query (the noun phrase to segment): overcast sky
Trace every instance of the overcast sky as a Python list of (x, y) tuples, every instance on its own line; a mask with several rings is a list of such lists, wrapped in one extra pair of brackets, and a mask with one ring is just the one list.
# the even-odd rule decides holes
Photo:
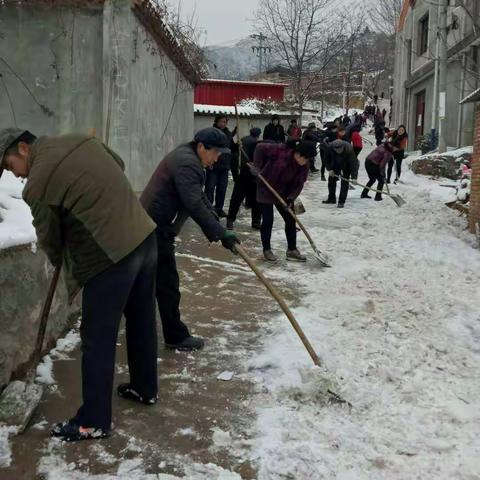
[(250, 19), (254, 18), (254, 13), (258, 4), (258, 0), (171, 0), (172, 5), (181, 4), (183, 15), (190, 15), (195, 9), (198, 26), (207, 30), (206, 38), (202, 36), (202, 42), (208, 45), (215, 44), (233, 43), (253, 33)]

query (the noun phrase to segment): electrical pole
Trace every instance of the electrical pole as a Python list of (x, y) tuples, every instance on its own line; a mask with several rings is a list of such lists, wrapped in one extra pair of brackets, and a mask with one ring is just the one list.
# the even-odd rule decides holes
[[(437, 147), (437, 120), (438, 114), (439, 86), (439, 66), (440, 44), (440, 32), (437, 28), (436, 43), (435, 55), (434, 70), (434, 84), (433, 91), (432, 114), (431, 136), (430, 141), (430, 149), (433, 150)], [(437, 19), (441, 18), (440, 17), (440, 5), (438, 5), (437, 12)]]
[(250, 37), (258, 41), (257, 45), (252, 46), (252, 51), (257, 54), (259, 61), (258, 73), (262, 73), (264, 65), (266, 66), (266, 60), (264, 63), (264, 57), (266, 57), (267, 50), (270, 54), (271, 50), (271, 47), (265, 46), (264, 43), (268, 38), (261, 33), (257, 34), (250, 35)]
[(447, 90), (447, 76), (448, 54), (448, 49), (447, 38), (448, 34), (447, 25), (448, 0), (440, 0), (439, 9), (439, 91), (439, 99), (438, 103), (439, 111), (439, 153), (443, 153), (447, 150), (446, 137), (446, 120)]

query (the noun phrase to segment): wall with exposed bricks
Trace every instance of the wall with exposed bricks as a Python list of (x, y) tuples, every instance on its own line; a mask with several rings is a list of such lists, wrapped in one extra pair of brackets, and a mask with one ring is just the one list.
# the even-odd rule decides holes
[(472, 175), (469, 218), (469, 226), (471, 231), (476, 234), (480, 240), (480, 103), (477, 103), (475, 111), (475, 125), (474, 146), (474, 150), (472, 160)]

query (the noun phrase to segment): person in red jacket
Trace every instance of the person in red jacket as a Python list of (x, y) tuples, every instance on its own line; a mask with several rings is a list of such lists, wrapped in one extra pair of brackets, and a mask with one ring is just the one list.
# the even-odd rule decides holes
[[(391, 143), (385, 142), (379, 146), (368, 155), (365, 162), (365, 166), (369, 179), (369, 180), (366, 186), (370, 188), (378, 181), (377, 189), (378, 191), (375, 196), (376, 201), (382, 201), (382, 196), (381, 192), (385, 183), (386, 169), (388, 162), (392, 159), (395, 148)], [(360, 198), (372, 198), (369, 194), (368, 188), (364, 188)]]
[(363, 148), (363, 141), (362, 137), (360, 133), (361, 127), (359, 123), (358, 128), (354, 128), (351, 134), (351, 141), (355, 154), (358, 160), (359, 155)]

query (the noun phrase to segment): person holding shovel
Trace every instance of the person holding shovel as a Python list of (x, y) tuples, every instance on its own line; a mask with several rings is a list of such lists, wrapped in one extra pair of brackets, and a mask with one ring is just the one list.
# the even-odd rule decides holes
[(368, 188), (371, 188), (375, 182), (378, 182), (376, 190), (378, 190), (375, 196), (375, 201), (382, 201), (382, 192), (385, 181), (386, 171), (386, 167), (393, 158), (393, 155), (395, 148), (390, 142), (385, 142), (370, 153), (365, 160), (365, 167), (369, 178), (368, 182), (361, 195), (361, 198), (366, 198), (371, 199)]
[(28, 131), (10, 128), (0, 131), (0, 176), (5, 168), (17, 177), (27, 178), (23, 194), (24, 201), (30, 206), (39, 246), (57, 268), (63, 265), (70, 303), (82, 287), (82, 317), (80, 329), (82, 344), (82, 382), (83, 404), (73, 418), (56, 425), (51, 432), (53, 436), (69, 441), (106, 437), (110, 435), (112, 414), (111, 400), (113, 386), (117, 335), (122, 314), (126, 316), (126, 333), (130, 378), (130, 383), (118, 386), (118, 392), (121, 396), (149, 405), (157, 402), (157, 345), (155, 301), (155, 288), (157, 253), (154, 224), (143, 209), (124, 173), (124, 164), (120, 157), (94, 137), (72, 134), (55, 137), (36, 137)]
[(354, 151), (353, 147), (350, 143), (343, 140), (338, 139), (330, 143), (327, 141), (322, 144), (322, 147), (328, 151), (327, 162), (327, 168), (329, 177), (328, 182), (328, 198), (321, 203), (327, 204), (337, 204), (336, 194), (337, 182), (341, 175), (341, 187), (338, 202), (338, 208), (343, 208), (348, 195), (350, 176), (354, 184), (358, 176), (358, 161)]
[(161, 318), (165, 343), (168, 348), (186, 351), (203, 349), (204, 343), (203, 338), (191, 336), (187, 326), (182, 322), (179, 307), (180, 300), (179, 279), (175, 258), (175, 239), (189, 216), (198, 224), (210, 242), (221, 241), (225, 248), (234, 251), (236, 243), (240, 243), (234, 232), (225, 229), (220, 222), (216, 213), (203, 191), (204, 183), (205, 169), (213, 166), (222, 154), (228, 154), (230, 139), (219, 129), (211, 127), (199, 131), (191, 142), (181, 145), (167, 155), (159, 164), (139, 200), (156, 225), (156, 236), (158, 252), (158, 261), (156, 295)]
[[(295, 199), (299, 196), (308, 177), (309, 165), (310, 160), (316, 155), (316, 143), (302, 140), (284, 144), (262, 143), (258, 144), (254, 156), (254, 174), (261, 174), (286, 202), (289, 208), (293, 207)], [(257, 198), (262, 216), (261, 237), (264, 257), (267, 261), (274, 262), (278, 260), (271, 248), (271, 239), (274, 217), (274, 206), (282, 217), (285, 223), (285, 230), (288, 248), (285, 254), (288, 261), (306, 262), (306, 257), (299, 252), (296, 242), (297, 233), (295, 221), (285, 208), (281, 205), (272, 193), (261, 180), (257, 178)]]

